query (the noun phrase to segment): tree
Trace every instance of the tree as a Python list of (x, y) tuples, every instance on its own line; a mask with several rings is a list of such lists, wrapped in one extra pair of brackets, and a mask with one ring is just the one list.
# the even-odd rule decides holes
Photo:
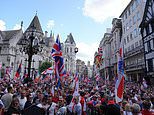
[(44, 62), (40, 65), (39, 70), (40, 74), (41, 73), (45, 70), (52, 66), (52, 63), (47, 61), (45, 62)]

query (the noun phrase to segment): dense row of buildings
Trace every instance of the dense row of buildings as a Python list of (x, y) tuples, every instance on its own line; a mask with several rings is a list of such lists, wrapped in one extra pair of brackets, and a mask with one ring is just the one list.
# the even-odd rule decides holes
[[(43, 32), (42, 29), (40, 22), (37, 15), (35, 15), (29, 26), (24, 33), (22, 29), (22, 23), (21, 25), (21, 29), (17, 30), (14, 30), (0, 31), (0, 77), (6, 75), (11, 76), (9, 77), (14, 77), (15, 73), (16, 72), (18, 68), (20, 63), (21, 63), (21, 76), (23, 76), (26, 69), (27, 72), (28, 68), (28, 58), (30, 52), (34, 52), (33, 53), (32, 59), (30, 67), (32, 77), (34, 70), (37, 71), (42, 62), (49, 61), (53, 63), (54, 65), (54, 62), (51, 56), (51, 50), (55, 42), (55, 38), (53, 33), (51, 32), (49, 36), (47, 31)], [(76, 63), (76, 54), (78, 51), (78, 47), (77, 49), (75, 41), (72, 34), (71, 32), (67, 37), (64, 43), (61, 43), (64, 60), (64, 65), (67, 72), (71, 73), (75, 73), (77, 68), (79, 73), (83, 74), (83, 70), (86, 70), (87, 67), (83, 61), (79, 60), (78, 59)], [(24, 49), (24, 45), (23, 40), (25, 43), (30, 36), (31, 38), (32, 30), (34, 35), (32, 47), (34, 47), (33, 50), (27, 49), (31, 47)], [(38, 45), (41, 41), (45, 43), (42, 47), (38, 47)], [(23, 45), (20, 47), (19, 43)], [(35, 49), (35, 45), (37, 46), (36, 48)], [(77, 62), (77, 66), (76, 65)]]
[[(112, 27), (111, 29), (107, 29), (107, 31), (104, 35), (100, 43), (98, 50), (98, 52), (96, 52), (94, 57), (95, 57), (94, 61), (96, 66), (99, 71), (100, 75), (104, 77), (109, 76), (110, 78), (111, 79), (117, 76), (117, 54), (119, 51), (119, 47), (121, 42), (122, 42), (124, 51), (124, 63), (125, 69), (126, 79), (130, 81), (141, 81), (144, 77), (149, 81), (153, 82), (154, 83), (154, 35), (154, 1), (152, 0), (131, 0), (130, 2), (118, 18), (114, 18), (112, 21)], [(100, 58), (99, 60), (97, 55), (101, 55), (101, 60)], [(99, 50), (100, 49), (102, 50), (101, 54)]]

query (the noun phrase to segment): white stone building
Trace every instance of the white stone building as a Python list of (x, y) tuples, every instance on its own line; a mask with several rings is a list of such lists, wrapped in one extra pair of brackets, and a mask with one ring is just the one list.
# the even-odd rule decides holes
[(100, 43), (99, 48), (102, 48), (103, 53), (101, 63), (100, 69), (99, 67), (100, 76), (104, 77), (104, 78), (109, 75), (110, 77), (111, 75), (111, 57), (110, 59), (111, 55), (111, 40), (112, 36), (111, 29), (107, 29), (107, 31), (104, 35)]
[(111, 76), (114, 77), (117, 75), (117, 60), (118, 62), (117, 57), (120, 45), (122, 34), (122, 24), (121, 19), (114, 18), (112, 21), (112, 32), (111, 30), (112, 36), (110, 41), (111, 47), (111, 55), (110, 59), (111, 69)]
[(63, 45), (63, 54), (65, 66), (66, 71), (70, 72), (71, 73), (75, 73), (76, 71), (76, 54), (77, 52), (76, 51), (77, 47), (76, 49), (76, 44), (74, 39), (72, 35), (72, 33), (70, 33), (67, 37), (67, 38)]
[(35, 38), (33, 43), (36, 44), (40, 41), (42, 40), (45, 41), (45, 44), (43, 48), (41, 53), (36, 53), (38, 54), (33, 55), (31, 65), (31, 73), (34, 69), (37, 70), (38, 70), (40, 64), (45, 61), (49, 61), (51, 57), (51, 49), (54, 42), (53, 36), (47, 37), (46, 35), (45, 37), (37, 15), (35, 15), (29, 26), (23, 34), (22, 27), (21, 25), (21, 29), (17, 30), (0, 31), (0, 61), (3, 66), (2, 67), (1, 71), (2, 75), (6, 74), (6, 71), (9, 70), (9, 75), (12, 79), (13, 78), (18, 68), (20, 63), (22, 63), (21, 68), (21, 77), (23, 76), (25, 68), (27, 71), (28, 65), (28, 55), (24, 52), (20, 52), (21, 49), (20, 48), (18, 44), (21, 40), (21, 39), (26, 38), (28, 39), (31, 33), (29, 32), (33, 29), (31, 28), (35, 28)]
[(143, 15), (143, 13), (145, 5), (145, 0), (131, 0), (131, 1), (124, 10), (120, 16), (120, 17), (122, 20), (122, 39), (124, 39), (124, 51), (125, 65), (125, 69), (126, 75), (130, 81), (138, 81), (142, 79), (143, 76), (144, 78), (144, 56), (143, 47), (142, 38), (140, 32), (139, 25), (141, 22)]

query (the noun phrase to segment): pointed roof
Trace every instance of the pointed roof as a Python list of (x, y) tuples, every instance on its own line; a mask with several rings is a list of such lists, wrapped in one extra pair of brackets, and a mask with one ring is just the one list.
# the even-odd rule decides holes
[(151, 9), (152, 7), (153, 2), (152, 4), (153, 1), (149, 0), (147, 0), (145, 6), (143, 17), (140, 25), (138, 26), (141, 28), (148, 23), (151, 23), (149, 22), (153, 21), (154, 17), (154, 14), (149, 11), (149, 10), (153, 10)]
[(66, 41), (65, 42), (65, 43), (76, 44), (72, 35), (72, 33), (70, 33), (67, 37)]
[(36, 17), (34, 17), (26, 31), (29, 32), (27, 31), (31, 31), (31, 29), (35, 27), (36, 31), (43, 34), (43, 33), (40, 22), (37, 15), (34, 16)]
[(1, 34), (3, 40), (9, 40), (13, 38), (13, 36), (17, 35), (17, 34), (23, 30), (20, 29), (18, 30), (14, 30), (0, 31), (0, 35)]

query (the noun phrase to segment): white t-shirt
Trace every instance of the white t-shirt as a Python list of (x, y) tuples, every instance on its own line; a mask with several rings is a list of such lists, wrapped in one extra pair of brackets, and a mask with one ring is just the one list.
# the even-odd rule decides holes
[(57, 104), (53, 102), (52, 103), (52, 104), (49, 109), (49, 115), (54, 115), (55, 108)]
[(27, 100), (27, 98), (25, 96), (22, 100), (21, 97), (17, 98), (19, 99), (19, 105), (21, 110), (23, 110), (26, 102)]

